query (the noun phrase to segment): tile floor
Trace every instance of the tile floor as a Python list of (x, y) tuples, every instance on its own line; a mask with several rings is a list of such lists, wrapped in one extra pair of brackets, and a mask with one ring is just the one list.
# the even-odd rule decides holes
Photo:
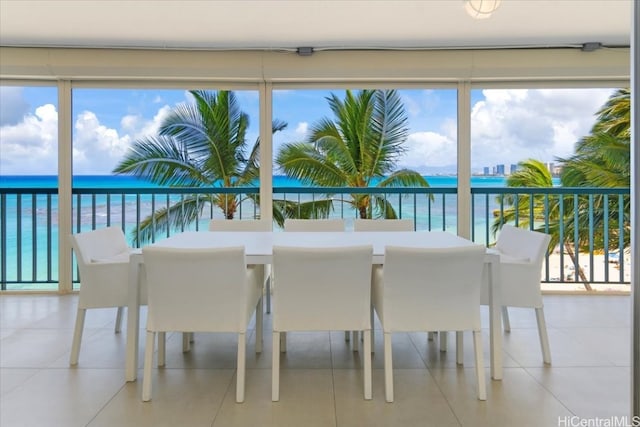
[[(358, 353), (351, 351), (342, 333), (291, 333), (288, 338), (288, 350), (281, 358), (281, 401), (271, 402), (271, 358), (270, 315), (265, 316), (264, 353), (255, 355), (252, 333), (247, 348), (246, 402), (235, 404), (235, 336), (230, 334), (197, 334), (190, 353), (182, 353), (180, 333), (168, 336), (166, 368), (154, 369), (152, 402), (141, 402), (141, 381), (124, 383), (125, 333), (114, 334), (115, 308), (88, 311), (79, 364), (71, 369), (68, 365), (77, 296), (29, 295), (0, 295), (0, 427), (35, 426), (52, 427), (93, 426), (337, 426), (492, 426), (557, 426), (594, 419), (628, 416), (630, 408), (630, 296), (545, 296), (545, 308), (553, 360), (551, 368), (542, 364), (533, 310), (510, 309), (512, 331), (504, 335), (504, 380), (487, 382), (488, 401), (476, 400), (471, 335), (465, 335), (465, 366), (455, 366), (455, 348), (441, 353), (436, 342), (428, 342), (426, 333), (395, 334), (393, 344), (394, 351), (395, 403), (385, 403), (381, 333), (377, 330), (373, 368), (373, 401), (363, 401), (361, 363)], [(488, 365), (488, 331), (484, 330), (485, 361)], [(488, 326), (488, 314), (483, 310), (483, 325)], [(144, 352), (141, 339), (140, 369)]]

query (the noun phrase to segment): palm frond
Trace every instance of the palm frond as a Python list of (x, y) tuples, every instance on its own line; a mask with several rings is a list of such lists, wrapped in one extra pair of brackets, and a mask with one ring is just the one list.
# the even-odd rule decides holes
[(210, 183), (208, 177), (202, 173), (198, 163), (194, 163), (189, 153), (179, 141), (171, 137), (159, 136), (140, 139), (133, 144), (124, 158), (115, 168), (113, 172), (119, 174), (130, 174), (144, 180), (167, 186), (197, 186)]
[(303, 142), (304, 143), (293, 143), (285, 144), (280, 150), (276, 158), (276, 162), (281, 170), (288, 176), (299, 180), (304, 183), (319, 186), (342, 186), (349, 181), (343, 170), (339, 169), (335, 164), (326, 161), (326, 157), (311, 145)]
[(132, 232), (132, 239), (141, 243), (147, 243), (152, 241), (154, 237), (172, 231), (180, 231), (196, 220), (201, 216), (204, 206), (211, 202), (211, 200), (201, 195), (188, 195), (179, 201), (168, 207), (157, 209), (149, 216), (143, 219), (138, 226)]

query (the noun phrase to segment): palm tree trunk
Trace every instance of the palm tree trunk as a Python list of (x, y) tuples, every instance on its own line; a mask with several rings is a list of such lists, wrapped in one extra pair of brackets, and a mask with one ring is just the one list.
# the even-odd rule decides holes
[(359, 207), (359, 213), (360, 219), (367, 219), (367, 206), (365, 205), (363, 205)]
[(577, 267), (576, 270), (586, 290), (591, 291), (593, 290), (582, 268), (576, 261), (575, 253), (571, 245), (565, 243), (564, 246), (567, 252), (573, 263), (574, 267)]

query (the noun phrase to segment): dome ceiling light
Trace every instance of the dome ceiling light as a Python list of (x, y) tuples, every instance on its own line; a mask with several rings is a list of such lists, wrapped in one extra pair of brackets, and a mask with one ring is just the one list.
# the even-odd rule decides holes
[(497, 10), (501, 3), (501, 0), (465, 0), (465, 9), (469, 15), (475, 19), (484, 19), (488, 18)]

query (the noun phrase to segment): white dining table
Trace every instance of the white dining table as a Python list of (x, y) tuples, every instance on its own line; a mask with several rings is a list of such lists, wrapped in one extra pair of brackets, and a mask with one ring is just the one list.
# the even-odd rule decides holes
[[(273, 246), (332, 247), (359, 245), (373, 245), (373, 264), (384, 265), (385, 246), (399, 246), (423, 248), (446, 248), (466, 246), (476, 244), (469, 240), (444, 231), (374, 232), (268, 232), (234, 232), (187, 231), (172, 236), (153, 244), (155, 246), (177, 248), (215, 248), (237, 246), (244, 246), (247, 264), (271, 264)], [(137, 377), (140, 305), (143, 259), (141, 252), (134, 252), (130, 258), (127, 334), (125, 376), (127, 381), (135, 381)], [(500, 257), (488, 250), (485, 259), (489, 274), (490, 350), (491, 377), (496, 380), (502, 379), (502, 350), (500, 288)]]

